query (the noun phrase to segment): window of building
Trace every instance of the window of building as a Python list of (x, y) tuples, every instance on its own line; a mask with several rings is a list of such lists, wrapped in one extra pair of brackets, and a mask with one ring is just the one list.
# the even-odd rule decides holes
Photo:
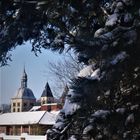
[(20, 112), (20, 108), (19, 109), (18, 107), (17, 112)]
[(48, 97), (48, 103), (52, 103), (53, 101), (52, 97)]
[(15, 112), (15, 108), (13, 108), (13, 112)]
[(20, 103), (18, 101), (17, 106), (20, 106)]
[(14, 108), (16, 105), (16, 103), (13, 103)]
[(42, 103), (43, 104), (45, 104), (46, 103), (44, 99)]

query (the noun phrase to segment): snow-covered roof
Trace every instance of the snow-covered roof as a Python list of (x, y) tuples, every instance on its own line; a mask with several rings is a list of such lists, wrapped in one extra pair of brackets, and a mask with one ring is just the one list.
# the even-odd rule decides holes
[(58, 103), (47, 103), (42, 105), (43, 106), (47, 106), (52, 105), (50, 106), (54, 105), (58, 105)]
[(23, 112), (9, 113), (5, 113), (0, 115), (0, 125), (21, 125), (36, 124), (41, 124), (50, 125), (54, 124), (57, 116), (58, 112), (54, 112), (53, 110), (53, 112), (41, 111), (34, 111), (32, 112)]
[(39, 122), (39, 124), (49, 125), (53, 125), (55, 123), (57, 116), (59, 112), (60, 111), (53, 111), (51, 112), (46, 112), (45, 114)]
[(40, 106), (34, 106), (28, 111), (36, 111), (40, 109), (42, 107)]

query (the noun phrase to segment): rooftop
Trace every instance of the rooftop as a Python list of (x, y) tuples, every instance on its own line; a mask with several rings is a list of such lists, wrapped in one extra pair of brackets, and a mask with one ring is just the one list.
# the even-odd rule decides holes
[(19, 88), (17, 92), (15, 97), (13, 98), (27, 99), (36, 99), (31, 89), (30, 89), (26, 87), (22, 88)]
[(60, 111), (54, 111), (50, 112), (44, 111), (35, 111), (31, 112), (24, 112), (12, 113), (8, 113), (0, 114), (0, 125), (20, 125), (35, 124), (53, 125), (55, 122), (57, 116), (59, 112)]

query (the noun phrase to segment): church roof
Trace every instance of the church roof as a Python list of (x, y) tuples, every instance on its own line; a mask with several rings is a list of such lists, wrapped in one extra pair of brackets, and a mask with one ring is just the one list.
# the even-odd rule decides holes
[(15, 97), (12, 99), (16, 98), (21, 99), (36, 99), (31, 89), (27, 88), (27, 75), (25, 69), (26, 68), (24, 68), (21, 80), (21, 86), (18, 90)]
[(41, 97), (53, 97), (53, 95), (49, 85), (47, 81), (45, 88), (42, 93)]
[(15, 97), (13, 98), (27, 99), (36, 99), (31, 89), (30, 89), (26, 87), (22, 88), (19, 88)]

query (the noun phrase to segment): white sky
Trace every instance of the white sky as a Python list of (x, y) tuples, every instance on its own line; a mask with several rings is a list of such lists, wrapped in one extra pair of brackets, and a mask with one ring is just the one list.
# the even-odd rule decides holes
[(47, 81), (49, 82), (51, 88), (52, 81), (51, 83), (51, 76), (49, 77), (45, 76), (44, 71), (46, 71), (48, 63), (48, 61), (55, 61), (58, 59), (62, 59), (62, 55), (61, 57), (60, 54), (52, 52), (47, 50), (43, 50), (41, 54), (38, 55), (38, 57), (35, 56), (33, 52), (31, 52), (31, 44), (27, 43), (26, 44), (21, 46), (17, 46), (16, 49), (11, 52), (12, 54), (12, 62), (9, 62), (9, 66), (5, 66), (1, 68), (0, 69), (0, 104), (5, 103), (10, 103), (10, 99), (15, 95), (17, 90), (20, 86), (21, 78), (23, 72), (24, 64), (25, 66), (26, 72), (28, 76), (28, 88), (30, 88), (33, 92), (36, 98), (38, 99), (41, 95)]

